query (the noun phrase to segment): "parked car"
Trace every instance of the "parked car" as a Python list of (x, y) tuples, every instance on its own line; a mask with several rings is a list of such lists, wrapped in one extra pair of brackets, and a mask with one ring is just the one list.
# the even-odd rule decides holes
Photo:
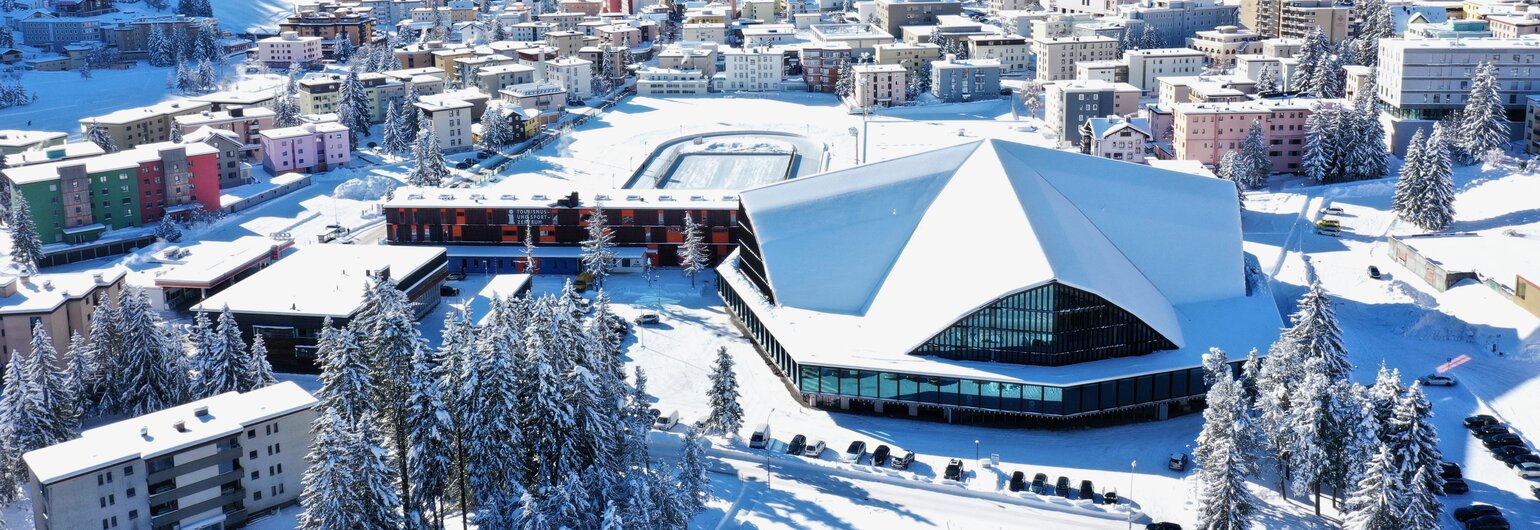
[(1056, 479), (1055, 487), (1054, 487), (1056, 495), (1067, 498), (1070, 492), (1070, 483), (1068, 478), (1064, 476), (1061, 476)]
[(1525, 478), (1533, 478), (1540, 477), (1540, 463), (1527, 462), (1523, 462), (1513, 466), (1516, 473)]
[(803, 452), (803, 456), (814, 458), (819, 458), (826, 448), (826, 443), (822, 440), (814, 440), (806, 445)]
[(955, 458), (950, 460), (945, 469), (944, 479), (957, 481), (961, 479), (964, 468), (961, 460)]
[(757, 449), (765, 448), (769, 445), (771, 438), (771, 432), (768, 424), (761, 424), (754, 429), (749, 442), (749, 447)]
[(1118, 503), (1118, 493), (1114, 490), (1109, 490), (1103, 493), (1103, 504), (1113, 505)]
[(1417, 379), (1424, 386), (1440, 386), (1451, 387), (1457, 384), (1456, 380), (1452, 377), (1438, 374), (1430, 374)]
[(1185, 471), (1189, 461), (1187, 453), (1174, 453), (1170, 455), (1168, 462), (1168, 468), (1171, 470), (1181, 472)]
[(1519, 435), (1508, 433), (1510, 434), (1501, 434), (1489, 437), (1483, 439), (1483, 445), (1489, 449), (1507, 446), (1520, 446), (1524, 444), (1524, 440)]
[(1323, 219), (1318, 221), (1314, 224), (1317, 228), (1326, 229), (1340, 229), (1341, 223), (1335, 219)]
[(1078, 494), (1080, 499), (1094, 500), (1095, 495), (1095, 491), (1091, 480), (1082, 480), (1079, 489)]
[(1486, 515), (1465, 522), (1465, 526), (1467, 530), (1510, 530), (1511, 527), (1508, 521), (1501, 515)]
[(1008, 486), (1010, 492), (1018, 492), (1023, 490), (1027, 485), (1024, 472), (1022, 471), (1015, 471), (1011, 476)]
[(1168, 522), (1157, 522), (1148, 524), (1145, 526), (1145, 530), (1182, 530), (1182, 528), (1179, 524)]
[(457, 296), (461, 292), (457, 287), (446, 285), (441, 285), (439, 291), (440, 289), (440, 296)]
[(1468, 506), (1455, 509), (1452, 514), (1456, 521), (1463, 523), (1482, 516), (1496, 515), (1500, 516), (1501, 512), (1497, 507), (1486, 504), (1473, 504)]
[(1509, 428), (1503, 424), (1492, 424), (1477, 427), (1471, 430), (1472, 435), (1479, 438), (1501, 434), (1506, 434), (1510, 432)]
[(873, 452), (871, 462), (873, 466), (881, 467), (886, 465), (889, 458), (891, 449), (885, 445), (879, 445)]
[(1343, 209), (1339, 207), (1325, 207), (1320, 209), (1321, 214), (1337, 214), (1339, 215), (1344, 213)]
[(894, 457), (891, 468), (898, 470), (907, 470), (914, 461), (917, 454), (912, 451), (906, 453), (901, 457)]
[(496, 153), (490, 150), (481, 150), (476, 155), (477, 160), (484, 160), (490, 157)]
[(1462, 472), (1461, 468), (1458, 464), (1450, 462), (1440, 462), (1440, 474), (1441, 478), (1449, 479), (1452, 478), (1462, 478)]
[(1444, 488), (1444, 493), (1454, 495), (1469, 493), (1469, 487), (1463, 478), (1456, 478), (1452, 479), (1445, 479)]
[(1532, 453), (1525, 453), (1506, 457), (1502, 458), (1502, 460), (1507, 466), (1512, 467), (1516, 466), (1522, 463), (1540, 463), (1540, 456)]
[(803, 434), (798, 434), (791, 438), (788, 444), (787, 454), (800, 455), (805, 450), (806, 438)]
[(846, 451), (840, 456), (839, 461), (847, 463), (859, 463), (861, 459), (866, 453), (866, 442), (857, 440), (853, 442), (848, 446)]
[(460, 281), (465, 279), (466, 275), (462, 272), (451, 272), (446, 275), (446, 279), (450, 281)]
[(637, 316), (634, 320), (638, 325), (654, 325), (660, 323), (660, 317), (657, 313), (647, 312)]
[(1491, 451), (1494, 457), (1500, 460), (1518, 456), (1532, 454), (1532, 452), (1528, 447), (1520, 445), (1513, 445), (1509, 446), (1494, 447)]
[(1328, 227), (1326, 228), (1318, 228), (1314, 231), (1320, 235), (1325, 235), (1333, 237), (1341, 237), (1340, 230), (1341, 229)]
[(1367, 268), (1368, 276), (1373, 279), (1380, 279), (1382, 275), (1380, 271), (1377, 267), (1378, 266), (1370, 265)]
[(1495, 417), (1483, 414), (1481, 415), (1476, 415), (1465, 418), (1463, 421), (1464, 426), (1469, 429), (1473, 429), (1480, 426), (1489, 425), (1500, 423)]
[(659, 430), (668, 431), (677, 425), (679, 421), (679, 413), (676, 411), (671, 411), (665, 414), (660, 412), (656, 415), (653, 427)]
[(1042, 473), (1035, 474), (1031, 484), (1032, 492), (1045, 495), (1047, 487), (1047, 482), (1048, 478), (1046, 474)]

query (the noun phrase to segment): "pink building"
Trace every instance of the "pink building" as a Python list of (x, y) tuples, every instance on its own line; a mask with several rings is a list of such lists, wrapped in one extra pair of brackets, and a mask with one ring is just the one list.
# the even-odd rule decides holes
[(1198, 161), (1214, 167), (1226, 152), (1239, 149), (1247, 135), (1253, 122), (1260, 122), (1274, 173), (1298, 172), (1304, 151), (1305, 123), (1311, 112), (1311, 107), (1317, 102), (1336, 104), (1337, 100), (1318, 100), (1307, 98), (1266, 99), (1241, 102), (1219, 103), (1183, 103), (1172, 106), (1172, 148), (1176, 159)]
[(349, 130), (340, 123), (332, 122), (309, 123), (294, 127), (271, 129), (260, 132), (263, 166), (272, 174), (291, 171), (307, 172), (316, 171), (325, 171), (350, 161)]

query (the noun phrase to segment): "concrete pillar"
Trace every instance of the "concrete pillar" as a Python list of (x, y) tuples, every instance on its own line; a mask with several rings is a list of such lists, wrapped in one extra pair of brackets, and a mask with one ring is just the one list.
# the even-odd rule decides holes
[(874, 404), (874, 411), (877, 413), (884, 413), (884, 402), (880, 401), (876, 401)]
[(1165, 420), (1169, 418), (1169, 402), (1163, 402), (1158, 405), (1158, 419)]
[(908, 404), (908, 410), (909, 416), (913, 417), (918, 416), (918, 406), (915, 404)]
[(953, 423), (953, 409), (949, 408), (944, 408), (944, 414), (945, 418), (948, 423)]
[(842, 410), (849, 410), (850, 406), (850, 401), (848, 397), (839, 397), (839, 408)]

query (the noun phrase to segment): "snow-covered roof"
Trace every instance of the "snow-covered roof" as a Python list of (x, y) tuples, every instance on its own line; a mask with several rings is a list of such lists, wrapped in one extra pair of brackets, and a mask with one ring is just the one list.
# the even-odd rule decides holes
[(127, 150), (99, 155), (5, 169), (3, 173), (15, 184), (25, 184), (59, 179), (58, 169), (68, 166), (84, 165), (87, 173), (94, 173), (133, 168), (137, 168), (140, 164), (161, 159), (161, 149), (183, 148), (185, 156), (197, 156), (217, 153), (217, 149), (207, 144), (196, 142), (181, 144), (169, 142), (160, 142), (149, 144), (143, 144)]
[(200, 111), (210, 109), (210, 104), (206, 102), (194, 101), (168, 101), (152, 105), (121, 110), (99, 116), (84, 118), (79, 120), (82, 125), (87, 127), (99, 123), (104, 125), (121, 124), (127, 124), (140, 120), (172, 114)]
[(1147, 136), (1153, 138), (1148, 120), (1144, 118), (1124, 118), (1116, 116), (1110, 116), (1099, 118), (1092, 118), (1087, 121), (1091, 128), (1093, 136), (1099, 139), (1108, 137), (1108, 135), (1124, 128), (1130, 128)]
[(55, 140), (64, 140), (68, 133), (47, 131), (23, 130), (0, 130), (0, 147), (11, 148), (17, 148), (43, 142)]
[(31, 275), (23, 281), (20, 277), (10, 274), (0, 276), (0, 291), (7, 291), (13, 286), (16, 293), (0, 297), (0, 314), (27, 314), (52, 312), (67, 300), (80, 299), (96, 289), (119, 281), (127, 274), (126, 268), (116, 267), (78, 272)]
[(355, 245), (310, 245), (301, 249), (205, 300), (191, 309), (198, 311), (215, 312), (227, 307), (233, 312), (278, 315), (328, 316), (345, 319), (357, 311), (362, 304), (364, 291), (373, 272), (389, 267), (391, 278), (399, 280), (425, 267), (446, 253), (442, 247)]
[[(777, 306), (772, 309), (796, 337), (803, 351), (868, 358), (901, 356), (957, 320), (1002, 297), (1055, 281), (1096, 294), (1132, 313), (1185, 351), (1217, 346), (1219, 329), (1233, 329), (1249, 340), (1276, 333), (1280, 321), (1270, 302), (1246, 296), (1240, 223), (1229, 183), (1127, 163), (997, 140), (973, 142), (848, 169), (781, 182), (742, 192), (742, 202), (753, 226)], [(1230, 311), (1260, 316), (1258, 322), (1230, 324), (1223, 316)], [(960, 259), (970, 264), (967, 272), (958, 270)]]
[(14, 167), (54, 162), (65, 160), (99, 156), (107, 153), (100, 146), (88, 141), (80, 141), (25, 151), (5, 156), (7, 165)]
[(736, 209), (738, 196), (735, 190), (666, 189), (619, 189), (543, 186), (521, 187), (519, 193), (492, 193), (485, 190), (421, 187), (406, 186), (396, 189), (390, 199), (385, 202), (384, 207), (437, 208), (491, 207), (512, 208), (555, 208), (560, 200), (566, 199), (574, 192), (578, 193), (579, 202), (575, 207), (586, 208), (597, 206), (609, 209), (638, 208), (663, 209)]
[(1429, 261), (1442, 267), (1449, 272), (1475, 272), (1510, 286), (1516, 275), (1531, 278), (1540, 277), (1540, 240), (1533, 237), (1492, 234), (1457, 233), (1453, 234), (1396, 236), (1403, 243), (1416, 251)]
[(171, 266), (155, 272), (154, 284), (164, 287), (211, 287), (266, 259), (277, 258), (276, 254), (292, 246), (292, 241), (277, 241), (261, 236), (245, 236), (232, 241), (205, 241), (186, 247), (174, 247), (154, 253), (149, 259)]
[[(292, 382), (284, 382), (244, 393), (230, 392), (84, 431), (79, 438), (26, 453), (22, 459), (41, 484), (50, 484), (114, 464), (139, 459), (148, 459), (238, 433), (247, 426), (313, 407), (318, 400)], [(176, 429), (178, 422), (184, 426), (184, 430)], [(207, 413), (200, 416), (199, 409)]]

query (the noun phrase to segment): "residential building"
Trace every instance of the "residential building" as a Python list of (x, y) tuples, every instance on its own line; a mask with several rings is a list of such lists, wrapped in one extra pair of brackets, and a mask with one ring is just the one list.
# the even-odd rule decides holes
[(192, 132), (184, 134), (183, 143), (197, 142), (213, 146), (217, 151), (216, 159), (219, 170), (218, 181), (222, 190), (255, 182), (250, 175), (252, 164), (245, 161), (247, 152), (260, 155), (260, 135), (258, 139), (257, 148), (248, 150), (246, 141), (233, 131), (208, 127), (202, 127)]
[(708, 92), (709, 81), (700, 70), (686, 70), (667, 68), (648, 67), (637, 70), (636, 91), (637, 95), (663, 95), (704, 94)]
[(1262, 34), (1234, 26), (1221, 26), (1213, 30), (1196, 32), (1196, 37), (1188, 39), (1187, 47), (1204, 53), (1209, 57), (1211, 64), (1220, 65), (1232, 65), (1236, 56), (1242, 54), (1253, 53), (1252, 48), (1264, 38)]
[(231, 107), (222, 111), (206, 111), (196, 114), (177, 116), (175, 123), (184, 137), (203, 127), (209, 127), (233, 132), (242, 143), (244, 151), (254, 158), (261, 158), (259, 133), (263, 130), (273, 128), (275, 116), (274, 110), (263, 107), (244, 108), (240, 107)]
[(900, 35), (902, 26), (913, 26), (935, 24), (939, 15), (957, 15), (961, 13), (961, 3), (955, 0), (875, 0), (875, 24), (890, 35)]
[(226, 309), (232, 314), (244, 338), (249, 340), (257, 334), (262, 335), (269, 352), (268, 358), (275, 370), (287, 373), (317, 373), (316, 344), (324, 319), (331, 318), (334, 326), (343, 327), (364, 307), (366, 287), (377, 278), (389, 278), (406, 294), (417, 319), (434, 310), (440, 299), (439, 288), (447, 275), (445, 250), (441, 247), (393, 245), (308, 245), (191, 307), (191, 311), (217, 316)]
[(800, 60), (803, 70), (803, 79), (807, 83), (809, 91), (833, 93), (841, 71), (852, 59), (850, 47), (843, 43), (829, 43), (827, 44), (809, 44), (800, 48)]
[(1002, 19), (1002, 28), (1007, 34), (1018, 35), (1030, 40), (1034, 38), (1033, 27), (1034, 21), (1043, 20), (1056, 16), (1051, 11), (1043, 10), (1033, 11), (1017, 10), (997, 13), (996, 16)]
[(210, 103), (191, 101), (170, 101), (148, 106), (121, 110), (104, 115), (87, 118), (79, 120), (82, 137), (89, 137), (92, 127), (100, 127), (118, 149), (127, 149), (143, 144), (168, 141), (175, 117), (185, 115), (200, 113), (210, 109)]
[(1118, 14), (1118, 8), (1123, 2), (1119, 0), (1058, 0), (1050, 3), (1049, 9), (1058, 13), (1087, 15), (1100, 17)]
[(696, 42), (682, 42), (669, 45), (657, 54), (658, 67), (674, 69), (693, 69), (702, 71), (708, 79), (717, 73), (717, 65), (718, 47), (716, 43)]
[(428, 119), (432, 126), (441, 151), (445, 153), (461, 152), (473, 148), (471, 140), (471, 126), (474, 119), (472, 112), (473, 104), (458, 99), (440, 98), (433, 99), (424, 99), (414, 104)]
[(1540, 95), (1531, 95), (1526, 96), (1524, 144), (1525, 152), (1533, 154), (1540, 154)]
[(463, 84), (473, 86), (477, 81), (476, 75), (481, 69), (519, 63), (513, 56), (496, 53), (491, 53), (458, 58), (454, 62), (455, 75), (452, 76), (454, 80)]
[(863, 54), (874, 54), (873, 46), (893, 42), (893, 34), (887, 32), (875, 24), (852, 23), (848, 24), (816, 24), (811, 27), (811, 34), (815, 42), (825, 44), (837, 42), (847, 44), (851, 49), (852, 57), (859, 57)]
[(510, 86), (535, 82), (535, 68), (520, 64), (508, 64), (479, 69), (475, 76), (475, 85), (477, 89), (486, 94), (496, 94), (501, 90)]
[(1214, 0), (1143, 0), (1137, 3), (1119, 6), (1119, 14), (1129, 22), (1129, 27), (1142, 33), (1145, 25), (1152, 27), (1163, 46), (1181, 46), (1186, 38), (1198, 32), (1222, 26), (1238, 24), (1238, 9), (1236, 5)]
[[(1077, 419), (1153, 419), (1197, 410), (1205, 390), (1203, 357), (1212, 348), (1238, 352), (1275, 340), (1283, 321), (1266, 284), (1247, 281), (1245, 252), (1232, 183), (1001, 140), (982, 140), (741, 191), (737, 251), (718, 266), (717, 288), (728, 313), (799, 402), (812, 406), (957, 421), (993, 422), (1010, 418)], [(987, 275), (939, 275), (934, 272), (960, 257), (1015, 265)], [(1055, 318), (1072, 313), (1086, 318)]]
[(556, 31), (573, 31), (577, 29), (577, 24), (581, 22), (586, 16), (581, 13), (555, 12), (547, 12), (537, 15), (538, 21), (553, 24)]
[(695, 23), (693, 24), (683, 24), (681, 31), (681, 39), (685, 41), (704, 42), (723, 44), (727, 43), (727, 28), (725, 24), (721, 23)]
[(570, 97), (585, 100), (593, 96), (593, 63), (574, 57), (564, 57), (546, 62), (546, 71), (547, 79), (550, 83), (563, 87), (568, 93)]
[(510, 40), (523, 42), (542, 41), (548, 31), (555, 31), (555, 26), (547, 22), (524, 22), (505, 26)]
[(15, 352), (31, 353), (34, 324), (41, 324), (51, 341), (53, 348), (61, 355), (70, 355), (70, 335), (89, 336), (91, 321), (97, 307), (111, 300), (115, 302), (122, 289), (127, 270), (121, 267), (112, 267), (106, 269), (78, 272), (0, 277), (0, 336), (0, 359), (7, 363)]
[(248, 108), (261, 107), (271, 109), (275, 109), (275, 92), (269, 89), (249, 92), (233, 90), (216, 92), (194, 96), (188, 99), (211, 104), (210, 110), (219, 111), (229, 108)]
[(738, 1), (739, 9), (738, 19), (757, 20), (765, 22), (771, 22), (777, 20), (775, 12), (776, 6), (776, 0), (742, 0)]
[(719, 88), (724, 91), (768, 91), (779, 90), (784, 71), (783, 54), (780, 50), (768, 48), (730, 48), (723, 52), (725, 63), (723, 72), (719, 76), (721, 80)]
[(83, 431), (79, 438), (26, 453), (21, 459), (26, 468), (36, 530), (71, 530), (101, 528), (223, 528), (243, 525), (250, 516), (299, 501), (317, 399), (290, 381), (242, 393), (230, 392)]
[(3, 167), (18, 167), (37, 164), (57, 162), (93, 157), (107, 153), (104, 149), (89, 141), (82, 140), (76, 142), (66, 143), (3, 155)]
[(622, 24), (611, 24), (598, 29), (600, 43), (605, 46), (625, 48), (630, 49), (639, 46), (646, 40), (640, 28)]
[(110, 13), (117, 10), (113, 7), (113, 0), (60, 0), (52, 4), (53, 12), (61, 16), (72, 17), (88, 17)]
[(757, 24), (741, 28), (741, 32), (743, 40), (742, 44), (743, 48), (752, 48), (773, 46), (792, 43), (800, 41), (795, 26), (788, 24)]
[(1125, 51), (1123, 56), (1128, 68), (1127, 82), (1137, 87), (1147, 95), (1158, 89), (1158, 79), (1162, 77), (1199, 75), (1206, 69), (1207, 55), (1202, 52), (1188, 48), (1161, 48), (1157, 49), (1133, 50)]
[(1354, 10), (1353, 6), (1336, 4), (1335, 0), (1279, 0), (1281, 4), (1281, 11), (1278, 37), (1289, 38), (1302, 38), (1317, 28), (1332, 42), (1339, 42), (1353, 37), (1352, 29)]
[(0, 130), (0, 155), (17, 154), (27, 151), (40, 150), (48, 147), (65, 145), (68, 134), (63, 132), (34, 131), (26, 130)]
[(359, 46), (372, 40), (374, 31), (374, 18), (366, 14), (354, 12), (346, 7), (327, 12), (303, 11), (288, 17), (279, 24), (279, 32), (293, 32), (302, 37), (322, 37), (323, 47), (328, 54), (340, 40), (346, 39), (354, 46)]
[[(99, 26), (100, 42), (109, 47), (117, 48), (121, 59), (129, 61), (150, 59), (149, 43), (151, 35), (158, 31), (174, 36), (185, 35), (189, 38), (196, 38), (204, 26), (210, 26), (215, 33), (219, 34), (218, 22), (215, 18), (189, 17), (178, 15), (141, 16), (131, 20), (121, 20), (103, 19)], [(85, 40), (94, 41), (99, 39), (93, 38)]]
[[(341, 90), (345, 77), (339, 73), (320, 76), (312, 76), (299, 81), (297, 102), (303, 114), (328, 114), (340, 112)], [(390, 104), (394, 103), (400, 111), (405, 104), (406, 85), (397, 79), (382, 73), (365, 72), (357, 75), (369, 103), (368, 114), (370, 123), (379, 123), (384, 120)]]
[(987, 4), (988, 13), (999, 16), (1002, 13), (1014, 11), (1025, 11), (1038, 3), (1028, 0), (990, 0)]
[[(536, 109), (528, 109), (499, 100), (487, 102), (488, 110), (501, 113), (509, 122), (511, 127), (515, 132), (512, 143), (517, 143), (525, 141), (539, 133), (541, 126), (539, 118), (540, 111)], [(483, 130), (482, 124), (478, 123), (473, 126), (473, 142), (479, 144)]]
[(1251, 95), (1255, 93), (1255, 82), (1240, 75), (1218, 76), (1164, 77), (1159, 78), (1159, 102), (1162, 107), (1168, 108), (1181, 103), (1204, 103), (1245, 102), (1253, 100)]
[(1140, 93), (1138, 88), (1126, 83), (1114, 83), (1096, 80), (1078, 81), (1053, 82), (1044, 86), (1045, 107), (1044, 112), (1044, 121), (1057, 134), (1061, 146), (1078, 146), (1084, 151), (1087, 147), (1082, 142), (1080, 131), (1083, 124), (1093, 118), (1131, 115), (1137, 111)]
[(15, 22), (21, 42), (33, 47), (53, 52), (63, 52), (66, 45), (87, 41), (99, 40), (99, 20), (87, 18), (62, 18), (49, 13), (38, 11), (25, 16)]
[(1127, 83), (1129, 76), (1129, 70), (1128, 63), (1126, 59), (1095, 61), (1078, 61), (1075, 66), (1076, 71), (1074, 80), (1095, 80), (1113, 83)]
[(935, 60), (941, 59), (943, 55), (940, 47), (932, 43), (913, 44), (903, 43), (888, 43), (874, 46), (875, 55), (874, 60), (876, 64), (896, 64), (904, 67), (908, 76), (920, 75), (923, 68)]
[(275, 175), (286, 172), (300, 172), (325, 171), (348, 162), (351, 158), (349, 137), (350, 132), (347, 127), (335, 121), (317, 122), (292, 127), (269, 129), (259, 133), (262, 149), (262, 165), (270, 173)]
[(258, 60), (270, 68), (287, 68), (292, 64), (297, 64), (301, 67), (308, 67), (319, 63), (322, 58), (322, 38), (317, 36), (303, 37), (294, 32), (285, 32), (279, 36), (266, 38), (258, 40)]
[(932, 62), (932, 75), (931, 94), (941, 100), (947, 102), (970, 101), (999, 98), (1001, 68), (998, 61), (987, 59), (969, 60), (945, 59)]
[(1031, 64), (1031, 46), (1027, 38), (1011, 35), (990, 35), (988, 36), (971, 36), (966, 38), (966, 44), (970, 58), (979, 59), (994, 59), (1000, 61), (1002, 68), (1005, 72), (1025, 72)]
[(539, 120), (541, 125), (548, 125), (557, 121), (565, 110), (567, 94), (564, 88), (560, 86), (542, 82), (536, 82), (523, 85), (514, 85), (500, 91), (499, 96), (502, 101), (512, 103), (526, 109), (532, 109), (539, 112)]
[(1540, 8), (1532, 7), (1523, 12), (1507, 15), (1493, 15), (1486, 18), (1493, 37), (1507, 39), (1518, 38), (1528, 35), (1540, 34)]
[(1234, 71), (1236, 75), (1254, 81), (1260, 81), (1263, 71), (1270, 71), (1278, 91), (1287, 91), (1292, 90), (1295, 80), (1295, 72), (1298, 65), (1298, 60), (1294, 58), (1280, 58), (1263, 55), (1238, 55), (1236, 59)]
[(553, 48), (557, 58), (568, 57), (574, 57), (577, 53), (584, 45), (585, 37), (582, 33), (575, 31), (563, 31), (559, 30), (549, 32), (545, 35), (544, 40), (547, 45)]
[(1385, 105), (1384, 119), (1388, 121), (1387, 132), (1393, 152), (1404, 155), (1406, 144), (1416, 129), (1431, 127), (1434, 122), (1465, 105), (1477, 64), (1490, 61), (1496, 66), (1499, 98), (1513, 127), (1513, 139), (1520, 139), (1527, 97), (1540, 91), (1540, 70), (1535, 67), (1535, 58), (1540, 55), (1540, 38), (1513, 39), (1437, 40), (1421, 39), (1382, 39), (1379, 50), (1379, 66), (1376, 71), (1379, 98)]
[(907, 101), (907, 72), (902, 65), (860, 64), (852, 67), (853, 80), (851, 97), (846, 103), (855, 108), (889, 107)]
[(1082, 61), (1116, 60), (1118, 51), (1118, 40), (1110, 37), (1070, 37), (1048, 38), (1038, 36), (1033, 40), (1032, 47), (1037, 63), (1037, 80), (1042, 81), (1074, 80), (1076, 63)]
[[(1301, 171), (1301, 163), (1304, 152), (1305, 124), (1318, 101), (1307, 98), (1266, 98), (1247, 102), (1217, 103), (1186, 103), (1173, 105), (1172, 145), (1174, 158), (1185, 160), (1195, 160), (1211, 166), (1217, 166), (1223, 154), (1240, 148), (1254, 123), (1259, 123), (1268, 148), (1268, 157), (1274, 173), (1295, 173)], [(1332, 100), (1321, 104), (1336, 104)]]
[(1127, 118), (1119, 116), (1109, 116), (1088, 119), (1081, 127), (1079, 132), (1082, 138), (1079, 142), (1083, 154), (1135, 163), (1145, 163), (1146, 151), (1154, 139), (1148, 121), (1142, 118)]

